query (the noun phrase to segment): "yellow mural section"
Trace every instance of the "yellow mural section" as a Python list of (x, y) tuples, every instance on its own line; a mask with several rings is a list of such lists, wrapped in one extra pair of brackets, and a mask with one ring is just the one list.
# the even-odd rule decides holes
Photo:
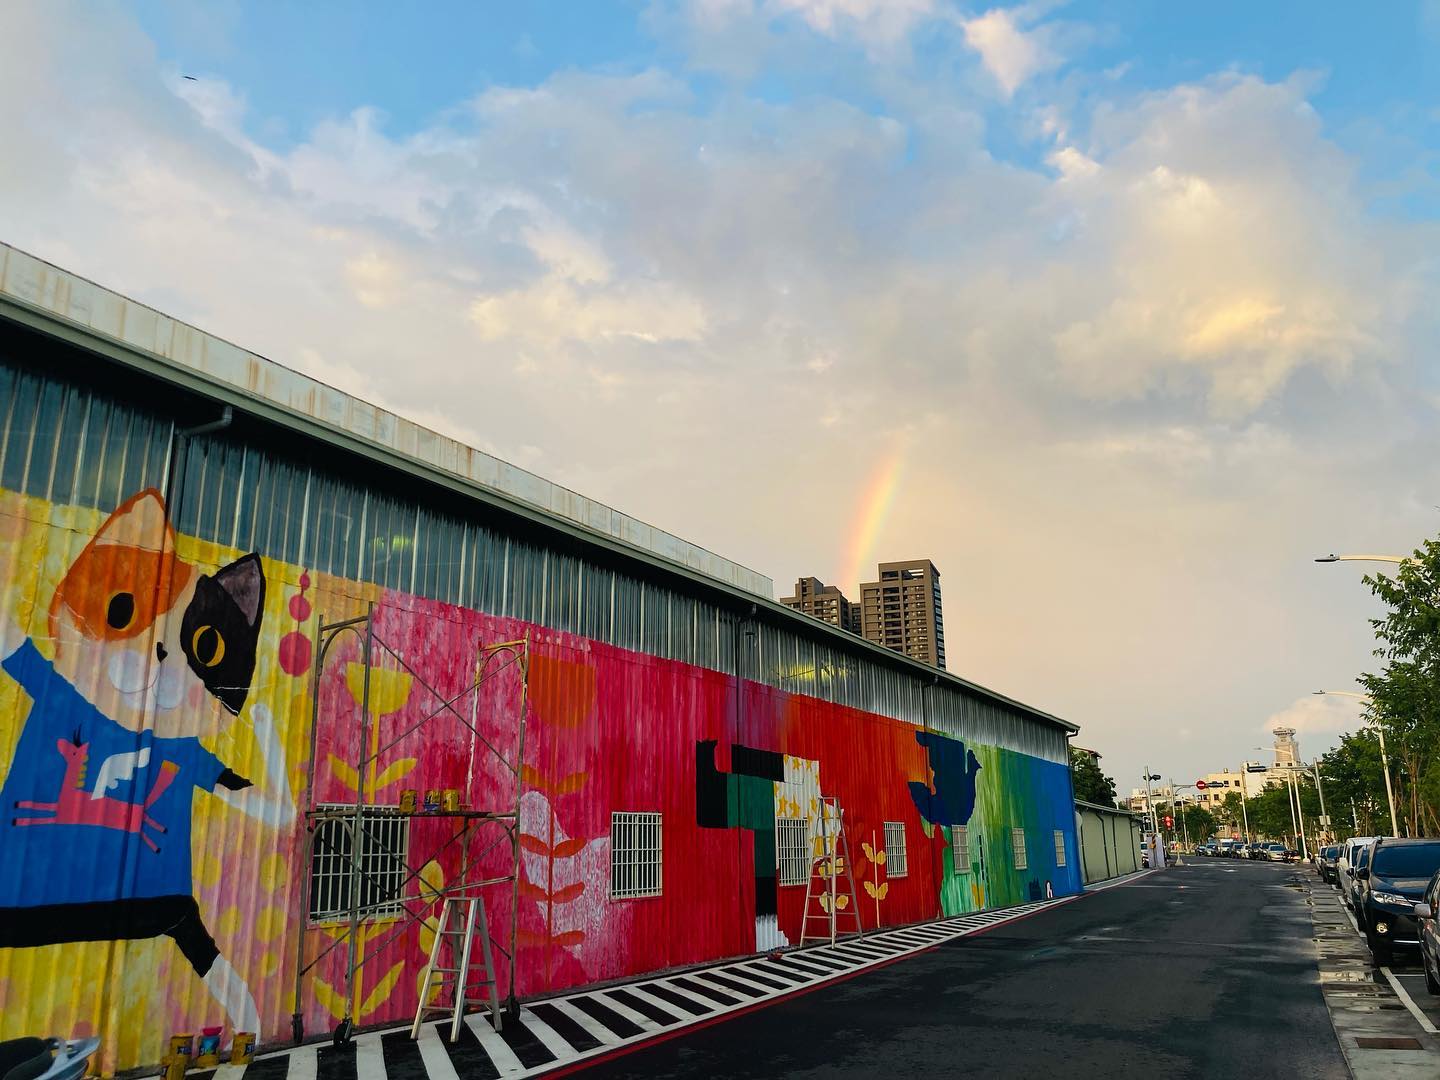
[[(240, 979), (258, 1008), (261, 1041), (273, 1044), (288, 1035), (288, 1017), (294, 1007), (295, 925), (301, 881), (296, 871), (298, 798), (304, 790), (311, 704), (310, 642), (321, 607), (328, 620), (358, 614), (380, 590), (319, 575), (262, 558), (265, 586), (253, 679), (239, 716), (213, 708), (203, 714), (217, 718), (196, 731), (203, 748), (256, 786), (248, 813), (208, 791), (193, 792), (191, 827), (192, 889), (204, 925), (232, 972), (232, 983), (218, 993), (201, 978), (169, 937), (0, 948), (0, 1039), (24, 1035), (99, 1036), (104, 1041), (99, 1064), (105, 1074), (161, 1059), (169, 1033), (219, 1025), (234, 1032), (236, 1020), (221, 1000), (244, 1001), (233, 980)], [(58, 586), (108, 517), (101, 513), (0, 490), (0, 617), (51, 662), (64, 644), (53, 639), (50, 608)], [(0, 780), (9, 774), (32, 702), (13, 678), (0, 673)], [(247, 554), (182, 536), (173, 538), (176, 558), (207, 574)], [(113, 868), (67, 864), (62, 854), (48, 863), (50, 874), (114, 874)], [(77, 686), (103, 714), (108, 708), (98, 672), (89, 686)], [(396, 970), (366, 995), (383, 998), (402, 973)], [(372, 778), (378, 785), (397, 781), (404, 769), (391, 766), (395, 774)]]

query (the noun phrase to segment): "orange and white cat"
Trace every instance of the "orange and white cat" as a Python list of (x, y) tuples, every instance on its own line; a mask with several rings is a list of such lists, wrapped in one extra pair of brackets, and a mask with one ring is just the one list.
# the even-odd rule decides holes
[(172, 937), (237, 1030), (260, 1031), (254, 996), (207, 931), (194, 896), (191, 862), (191, 827), (194, 791), (207, 791), (272, 826), (288, 825), (295, 817), (283, 753), (270, 712), (257, 702), (246, 713), (265, 762), (261, 787), (230, 769), (200, 742), (245, 708), (255, 666), (266, 584), (260, 559), (252, 553), (209, 574), (179, 558), (160, 493), (146, 489), (117, 508), (68, 568), (49, 605), (48, 627), (55, 657), (48, 660), (31, 639), (0, 616), (0, 668), (23, 689), (31, 704), (0, 791), (0, 947), (30, 947), (65, 942)]

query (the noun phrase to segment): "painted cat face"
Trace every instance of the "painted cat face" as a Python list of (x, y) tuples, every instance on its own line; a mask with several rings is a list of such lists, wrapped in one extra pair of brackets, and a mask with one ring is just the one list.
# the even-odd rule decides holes
[(166, 736), (193, 734), (207, 726), (216, 702), (231, 714), (238, 714), (247, 698), (254, 670), (265, 583), (259, 557), (252, 553), (208, 575), (176, 556), (173, 535), (159, 493), (149, 489), (130, 498), (112, 514), (72, 564), (56, 590), (49, 610), (51, 634), (57, 641), (56, 668), (107, 716), (136, 731), (150, 728)]

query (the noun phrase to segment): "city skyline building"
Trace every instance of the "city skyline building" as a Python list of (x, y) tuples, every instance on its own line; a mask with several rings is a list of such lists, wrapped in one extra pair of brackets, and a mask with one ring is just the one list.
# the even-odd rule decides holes
[(795, 595), (778, 599), (781, 604), (857, 635), (861, 634), (860, 605), (847, 598), (838, 586), (826, 584), (812, 575), (796, 579)]
[(946, 665), (940, 572), (928, 558), (880, 563), (877, 568), (878, 580), (861, 583), (860, 617), (862, 634), (867, 640), (925, 663), (944, 669)]

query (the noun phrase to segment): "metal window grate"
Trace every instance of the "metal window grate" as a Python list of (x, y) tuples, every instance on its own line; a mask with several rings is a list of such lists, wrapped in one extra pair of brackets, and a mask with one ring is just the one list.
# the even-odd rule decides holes
[(952, 827), (951, 834), (952, 858), (955, 873), (968, 873), (971, 869), (968, 832), (968, 826), (958, 825)]
[(885, 870), (887, 878), (898, 878), (907, 876), (908, 872), (905, 826), (903, 822), (894, 822), (886, 821), (884, 825), (884, 843), (886, 854)]
[(658, 896), (662, 894), (662, 844), (661, 813), (613, 812), (611, 827), (611, 898), (620, 899)]
[(1060, 830), (1054, 830), (1055, 865), (1058, 867), (1066, 867), (1066, 849), (1064, 833)]
[(776, 818), (776, 842), (778, 881), (780, 886), (805, 885), (810, 878), (810, 849), (807, 820), (803, 818)]
[(1014, 868), (1018, 870), (1028, 869), (1028, 860), (1026, 844), (1026, 837), (1023, 828), (1012, 828), (1011, 832), (1014, 861)]
[[(409, 817), (400, 813), (397, 807), (368, 807), (361, 808), (359, 852), (359, 908), (363, 919), (382, 919), (403, 915), (403, 891), (408, 871)], [(314, 921), (325, 921), (349, 916), (352, 905), (352, 817), (322, 819), (318, 822), (312, 847), (309, 916)], [(316, 808), (322, 811), (353, 811), (353, 806), (323, 805)]]

